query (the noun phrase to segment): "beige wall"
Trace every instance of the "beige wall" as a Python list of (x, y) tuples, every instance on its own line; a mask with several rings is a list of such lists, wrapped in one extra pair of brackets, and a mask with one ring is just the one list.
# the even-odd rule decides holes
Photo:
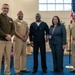
[[(35, 21), (35, 15), (38, 11), (41, 15), (42, 17), (42, 21), (43, 19), (46, 23), (47, 21), (47, 23), (50, 27), (51, 23), (51, 20), (54, 15), (55, 15), (59, 16), (62, 21), (65, 22), (66, 27), (67, 29), (69, 24), (70, 18), (70, 12), (62, 12), (64, 11), (60, 12), (61, 11), (55, 12), (53, 12), (49, 11), (51, 12), (47, 11), (49, 12), (42, 11), (44, 12), (39, 12), (38, 9), (38, 0), (0, 0), (0, 6), (1, 8), (2, 4), (7, 3), (10, 5), (10, 9), (9, 16), (10, 16), (14, 19), (15, 19), (18, 17), (16, 16), (18, 11), (21, 10), (24, 12), (24, 20), (26, 20), (28, 22), (29, 26), (31, 22)], [(1, 10), (0, 9), (0, 11), (1, 11)]]
[(51, 24), (51, 20), (54, 15), (58, 15), (62, 21), (66, 23), (67, 26), (69, 24), (70, 16), (70, 12), (62, 12), (64, 11), (60, 12), (61, 11), (55, 12), (50, 12), (52, 11), (48, 12), (50, 11), (46, 12), (45, 11), (43, 12), (39, 12), (38, 9), (38, 0), (0, 0), (0, 6), (1, 8), (2, 4), (7, 3), (10, 5), (10, 14), (9, 14), (14, 20), (17, 16), (16, 15), (19, 10), (22, 10), (24, 13), (24, 19), (26, 19), (27, 20), (29, 24), (36, 19), (33, 18), (35, 18), (35, 14), (38, 12), (42, 15), (42, 19), (48, 23), (49, 26)]

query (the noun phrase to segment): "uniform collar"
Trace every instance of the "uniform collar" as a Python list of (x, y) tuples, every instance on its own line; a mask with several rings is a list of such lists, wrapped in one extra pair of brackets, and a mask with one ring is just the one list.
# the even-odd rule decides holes
[(7, 15), (4, 15), (2, 12), (1, 14), (2, 16), (7, 17)]
[(23, 20), (21, 20), (17, 19), (17, 21), (21, 22), (22, 21), (23, 23)]

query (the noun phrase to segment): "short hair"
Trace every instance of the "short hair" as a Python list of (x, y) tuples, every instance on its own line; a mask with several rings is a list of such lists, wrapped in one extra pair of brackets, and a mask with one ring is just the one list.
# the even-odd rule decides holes
[(6, 3), (4, 5), (3, 3), (3, 7), (5, 5), (10, 6)]
[(20, 9), (20, 12), (19, 10), (17, 14), (22, 13), (23, 15), (23, 13)]
[(19, 13), (24, 13), (21, 11), (21, 10), (17, 12)]
[(40, 16), (41, 19), (41, 14), (40, 13), (36, 13), (35, 17), (36, 16)]
[(37, 15), (41, 16), (40, 13), (36, 13), (36, 17)]

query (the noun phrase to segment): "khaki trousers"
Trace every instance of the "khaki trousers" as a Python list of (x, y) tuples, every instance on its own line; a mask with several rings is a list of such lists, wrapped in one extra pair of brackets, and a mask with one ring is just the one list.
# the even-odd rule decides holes
[(15, 41), (15, 45), (14, 58), (14, 66), (16, 74), (17, 73), (21, 71), (19, 70), (25, 70), (26, 68), (26, 43), (21, 41), (20, 39), (17, 39), (16, 43)]
[[(0, 41), (0, 71), (1, 71), (1, 63), (2, 65), (1, 61), (2, 63), (2, 57), (4, 53), (5, 55), (5, 71), (4, 69), (5, 75), (10, 75), (10, 55), (12, 46), (11, 41)], [(1, 72), (0, 72), (0, 73), (1, 73)]]
[(72, 44), (72, 51), (71, 49), (72, 53), (72, 61), (74, 69), (75, 69), (75, 41), (73, 41)]

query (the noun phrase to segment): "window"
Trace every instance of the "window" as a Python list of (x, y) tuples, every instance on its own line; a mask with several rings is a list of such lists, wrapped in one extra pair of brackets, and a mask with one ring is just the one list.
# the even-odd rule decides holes
[(39, 11), (70, 11), (71, 9), (71, 0), (39, 0)]

